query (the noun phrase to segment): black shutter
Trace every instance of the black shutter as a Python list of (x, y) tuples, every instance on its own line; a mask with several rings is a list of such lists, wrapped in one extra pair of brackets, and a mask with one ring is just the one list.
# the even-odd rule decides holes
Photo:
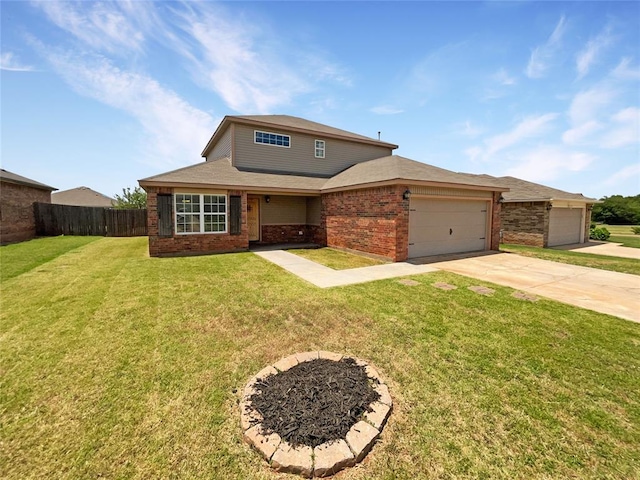
[(158, 233), (160, 237), (168, 237), (172, 236), (173, 232), (172, 198), (172, 194), (158, 194), (157, 197), (158, 221)]
[(230, 196), (229, 223), (229, 231), (231, 235), (241, 235), (241, 223), (242, 211), (241, 196)]

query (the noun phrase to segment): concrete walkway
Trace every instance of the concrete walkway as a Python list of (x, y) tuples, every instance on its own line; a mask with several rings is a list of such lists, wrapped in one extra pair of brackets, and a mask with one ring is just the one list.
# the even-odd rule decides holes
[(255, 254), (277, 265), (320, 288), (324, 288), (347, 285), (397, 277), (426, 273), (438, 270), (430, 265), (417, 265), (401, 262), (344, 270), (335, 270), (291, 253), (281, 250), (273, 250), (271, 251), (254, 251)]
[(616, 316), (636, 322), (640, 322), (640, 276), (559, 263), (545, 260), (530, 258), (508, 253), (499, 253), (492, 255), (488, 255), (430, 264), (432, 267), (513, 288), (580, 307)]
[(553, 247), (553, 249), (574, 251), (574, 252), (594, 254), (605, 255), (626, 258), (636, 259), (640, 260), (640, 248), (625, 247), (617, 243), (591, 242), (587, 243), (568, 245), (557, 247)]

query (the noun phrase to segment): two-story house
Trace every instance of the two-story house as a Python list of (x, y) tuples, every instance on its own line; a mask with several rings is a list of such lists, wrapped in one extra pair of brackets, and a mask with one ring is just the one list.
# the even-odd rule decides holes
[(149, 252), (154, 256), (244, 251), (253, 243), (266, 244), (305, 242), (363, 252), (397, 262), (420, 256), (499, 249), (501, 192), (508, 191), (496, 180), (461, 174), (393, 155), (396, 145), (296, 117), (281, 115), (225, 116), (202, 152), (205, 162), (138, 181), (148, 194)]

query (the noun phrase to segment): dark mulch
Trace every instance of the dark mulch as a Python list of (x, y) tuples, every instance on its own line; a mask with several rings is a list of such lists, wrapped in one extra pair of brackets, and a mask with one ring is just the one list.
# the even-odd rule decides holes
[(372, 384), (378, 381), (367, 377), (364, 367), (357, 365), (353, 359), (347, 358), (340, 361), (320, 359), (302, 363), (288, 370), (257, 381), (255, 387), (258, 392), (250, 396), (251, 406), (263, 416), (262, 427), (266, 434), (276, 433), (284, 440), (294, 446), (304, 445), (314, 447), (329, 441), (344, 438), (351, 427), (360, 420), (365, 411), (370, 411), (369, 405), (381, 397), (373, 388)]

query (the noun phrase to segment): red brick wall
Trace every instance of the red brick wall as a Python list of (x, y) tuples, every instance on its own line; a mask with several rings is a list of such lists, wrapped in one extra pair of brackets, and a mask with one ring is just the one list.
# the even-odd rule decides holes
[(235, 191), (229, 191), (227, 195), (242, 195), (242, 212), (241, 235), (219, 234), (208, 234), (174, 235), (170, 237), (158, 237), (157, 193), (173, 193), (173, 188), (165, 188), (147, 187), (148, 228), (149, 244), (149, 256), (164, 256), (198, 254), (246, 251), (249, 245), (246, 212), (247, 197), (245, 192)]
[[(269, 244), (288, 243), (302, 243), (313, 242), (314, 236), (311, 227), (305, 224), (300, 224), (298, 225), (262, 225), (261, 230), (261, 243)], [(301, 231), (303, 235), (299, 235)]]
[(491, 236), (490, 249), (493, 250), (498, 251), (500, 246), (501, 218), (501, 209), (503, 205), (499, 201), (501, 196), (500, 192), (493, 192), (493, 198), (492, 213), (491, 224), (490, 228)]
[(544, 247), (547, 245), (548, 237), (549, 212), (546, 208), (547, 202), (511, 202), (502, 204), (501, 216), (502, 242), (507, 243)]
[(402, 195), (407, 186), (392, 186), (330, 193), (322, 195), (322, 222), (326, 230), (326, 244), (331, 247), (351, 249), (385, 257), (393, 261), (405, 261), (408, 253), (408, 201), (403, 200)]
[(51, 192), (22, 185), (18, 185), (10, 182), (1, 182), (0, 189), (0, 243), (4, 244), (9, 243), (22, 241), (30, 239), (34, 237), (36, 233), (35, 217), (33, 203), (35, 202), (46, 203), (51, 203)]

